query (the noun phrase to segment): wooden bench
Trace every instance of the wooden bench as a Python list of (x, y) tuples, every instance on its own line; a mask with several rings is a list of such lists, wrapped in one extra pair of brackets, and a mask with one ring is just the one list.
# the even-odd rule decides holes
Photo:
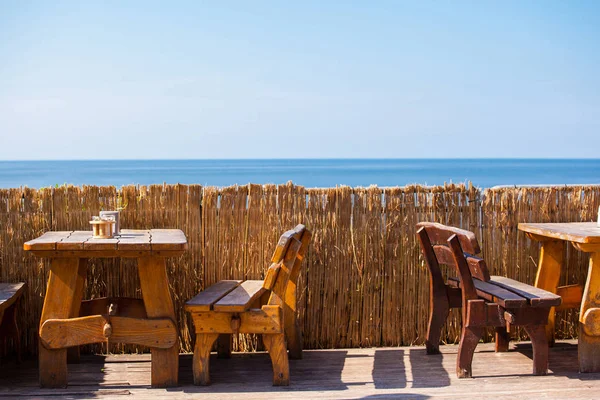
[[(561, 297), (550, 292), (501, 276), (490, 276), (485, 261), (475, 255), (481, 252), (476, 236), (471, 232), (434, 223), (422, 222), (417, 225), (417, 233), (430, 276), (430, 312), (426, 344), (428, 354), (438, 354), (442, 328), (448, 316), (450, 308), (462, 308), (462, 329), (457, 360), (457, 377), (462, 378), (473, 376), (471, 366), (474, 351), (487, 326), (496, 328), (496, 351), (508, 351), (509, 333), (512, 326), (522, 326), (530, 337), (533, 348), (533, 375), (546, 375), (548, 368), (548, 345), (545, 329), (551, 307), (561, 305)], [(452, 267), (458, 276), (445, 282), (440, 267), (440, 263)]]
[(261, 334), (273, 364), (273, 385), (289, 385), (289, 368), (287, 347), (290, 358), (302, 358), (302, 340), (296, 313), (296, 287), (301, 265), (312, 234), (302, 225), (298, 225), (292, 230), (285, 232), (280, 238), (264, 281), (256, 280), (229, 280), (221, 281), (211, 286), (187, 302), (185, 308), (191, 315), (195, 326), (196, 338), (193, 361), (194, 385), (206, 385), (210, 384), (209, 367), (209, 359), (211, 348), (218, 338), (218, 355), (227, 357), (231, 350), (231, 335), (241, 333)]
[(25, 288), (25, 283), (0, 283), (0, 336), (5, 344), (7, 337), (12, 337), (14, 341), (14, 346), (17, 356), (17, 361), (21, 363), (21, 349), (20, 334), (17, 323), (16, 308), (16, 302), (22, 294)]

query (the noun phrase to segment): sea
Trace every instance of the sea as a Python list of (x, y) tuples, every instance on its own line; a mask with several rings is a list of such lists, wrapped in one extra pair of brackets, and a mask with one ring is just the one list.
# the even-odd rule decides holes
[(307, 187), (364, 186), (376, 185), (381, 187), (402, 186), (413, 184), (436, 185), (447, 183), (471, 183), (476, 186), (486, 188), (501, 185), (545, 185), (600, 184), (600, 159), (221, 159), (217, 160), (98, 160), (76, 161), (0, 161), (0, 188), (15, 188), (26, 186), (31, 188), (52, 187), (65, 184), (82, 185), (110, 185), (119, 186), (131, 184), (196, 184), (218, 186), (243, 185), (249, 183), (263, 184), (272, 183), (279, 184), (291, 181), (295, 184)]

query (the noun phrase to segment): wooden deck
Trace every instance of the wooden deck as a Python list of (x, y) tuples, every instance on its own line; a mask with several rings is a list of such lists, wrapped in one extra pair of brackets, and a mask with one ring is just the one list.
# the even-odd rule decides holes
[(600, 397), (600, 373), (582, 374), (577, 373), (577, 347), (575, 341), (557, 343), (550, 353), (550, 372), (548, 376), (532, 376), (531, 346), (528, 342), (512, 344), (509, 353), (493, 353), (493, 344), (480, 344), (473, 363), (473, 379), (457, 379), (454, 372), (457, 346), (442, 346), (443, 355), (427, 356), (423, 347), (352, 349), (305, 351), (304, 360), (291, 360), (291, 386), (273, 388), (270, 361), (266, 353), (236, 354), (229, 360), (217, 359), (214, 353), (211, 358), (213, 385), (205, 387), (192, 386), (192, 354), (182, 354), (180, 360), (180, 386), (172, 389), (150, 389), (150, 355), (82, 356), (82, 363), (69, 365), (69, 388), (62, 390), (39, 389), (37, 366), (33, 359), (16, 366), (12, 361), (2, 361), (0, 368), (0, 398), (20, 397), (33, 398), (66, 396), (70, 398), (85, 398), (96, 397), (122, 399), (126, 396), (137, 398), (159, 397), (179, 399), (195, 398), (210, 399), (230, 399), (240, 395), (245, 399), (260, 399), (271, 397), (290, 399), (352, 399), (356, 398), (369, 399), (395, 398), (418, 399), (438, 398), (549, 399), (591, 399)]

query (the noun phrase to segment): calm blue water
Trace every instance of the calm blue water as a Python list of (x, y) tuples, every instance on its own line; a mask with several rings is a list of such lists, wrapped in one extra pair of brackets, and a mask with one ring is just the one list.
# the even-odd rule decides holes
[(488, 187), (499, 185), (565, 184), (600, 183), (600, 159), (591, 160), (491, 159), (290, 159), (286, 160), (127, 160), (105, 161), (0, 161), (0, 188), (26, 186), (35, 188), (59, 185), (65, 183), (77, 185), (109, 185), (178, 183), (222, 186), (251, 183), (284, 183), (290, 180), (297, 184), (309, 187), (330, 187), (338, 185), (363, 186), (374, 184), (381, 186), (401, 186), (413, 183), (435, 185), (450, 182), (457, 183), (471, 181), (475, 186)]

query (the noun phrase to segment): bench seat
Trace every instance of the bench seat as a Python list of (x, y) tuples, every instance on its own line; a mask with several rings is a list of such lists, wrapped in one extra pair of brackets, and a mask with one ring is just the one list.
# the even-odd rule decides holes
[(211, 311), (214, 304), (241, 284), (242, 280), (222, 280), (210, 286), (191, 299), (186, 302), (185, 307), (185, 311), (192, 312)]
[(13, 304), (14, 304), (21, 295), (25, 287), (25, 283), (0, 283), (0, 315)]
[(213, 311), (218, 312), (243, 312), (249, 310), (263, 294), (268, 291), (263, 286), (263, 280), (249, 280), (245, 281), (235, 280), (224, 280), (212, 285), (187, 302), (185, 306), (186, 311), (191, 312)]
[(16, 310), (16, 301), (20, 298), (24, 291), (25, 287), (25, 283), (0, 283), (0, 336), (5, 339), (10, 336), (14, 341), (14, 345), (17, 355), (17, 361), (21, 362), (21, 354), (20, 335), (17, 323)]
[[(560, 306), (561, 302), (561, 297), (555, 294), (509, 278), (498, 276), (491, 276), (490, 280), (486, 282), (481, 281), (477, 279), (472, 279), (478, 296), (488, 301), (496, 303), (505, 308), (544, 307)], [(448, 279), (448, 284), (453, 287), (461, 288), (460, 281), (458, 277), (452, 277)]]

